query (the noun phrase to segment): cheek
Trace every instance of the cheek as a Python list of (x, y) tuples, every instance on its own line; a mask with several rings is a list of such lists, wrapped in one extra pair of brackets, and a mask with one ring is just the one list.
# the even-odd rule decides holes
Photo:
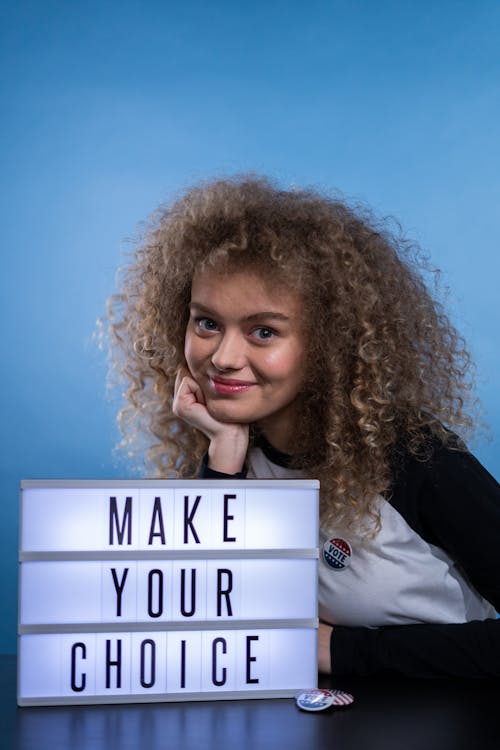
[(185, 339), (184, 353), (186, 361), (188, 365), (189, 369), (199, 361), (201, 356), (200, 353), (199, 338), (194, 335), (188, 328)]
[(301, 348), (291, 348), (291, 349), (279, 352), (273, 352), (268, 354), (264, 360), (263, 366), (270, 377), (287, 382), (292, 385), (303, 380), (303, 353)]

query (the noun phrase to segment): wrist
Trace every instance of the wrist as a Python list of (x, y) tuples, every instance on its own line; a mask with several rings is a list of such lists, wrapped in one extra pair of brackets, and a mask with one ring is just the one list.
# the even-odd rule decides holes
[(331, 642), (333, 634), (333, 628), (328, 624), (320, 621), (318, 631), (318, 669), (320, 673), (328, 674), (332, 674)]
[(241, 472), (243, 468), (248, 448), (248, 427), (238, 425), (236, 430), (225, 430), (223, 434), (215, 436), (211, 439), (208, 451), (208, 468), (221, 473), (230, 474), (236, 474)]

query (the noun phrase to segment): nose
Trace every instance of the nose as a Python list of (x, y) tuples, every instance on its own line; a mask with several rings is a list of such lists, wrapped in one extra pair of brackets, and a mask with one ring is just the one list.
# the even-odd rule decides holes
[(238, 370), (244, 366), (245, 362), (245, 344), (240, 335), (236, 332), (226, 332), (219, 339), (217, 349), (212, 353), (211, 361), (214, 367), (219, 371)]

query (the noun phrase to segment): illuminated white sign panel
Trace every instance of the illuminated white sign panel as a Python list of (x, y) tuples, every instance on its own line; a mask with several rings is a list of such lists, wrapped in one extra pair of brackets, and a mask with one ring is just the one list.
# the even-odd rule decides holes
[(317, 632), (318, 482), (311, 480), (184, 481), (176, 480), (145, 480), (137, 481), (22, 481), (21, 486), (18, 705), (186, 700), (255, 697), (286, 697), (301, 689), (317, 685)]

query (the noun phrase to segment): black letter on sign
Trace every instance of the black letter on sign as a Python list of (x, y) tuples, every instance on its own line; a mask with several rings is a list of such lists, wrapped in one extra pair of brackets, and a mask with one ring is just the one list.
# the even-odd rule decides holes
[(121, 582), (119, 582), (116, 573), (116, 569), (112, 567), (111, 571), (116, 592), (117, 596), (117, 610), (116, 614), (118, 617), (121, 616), (122, 595), (125, 582), (128, 574), (129, 568), (124, 568)]
[(259, 683), (259, 678), (251, 678), (251, 662), (256, 662), (256, 657), (251, 655), (251, 641), (258, 641), (260, 636), (247, 636), (246, 641), (246, 684), (254, 684)]
[[(226, 602), (227, 615), (232, 617), (232, 608), (229, 594), (231, 593), (233, 586), (233, 575), (231, 570), (227, 569), (217, 569), (217, 616), (222, 616), (222, 598), (224, 595)], [(227, 583), (226, 588), (222, 589), (222, 577), (225, 573), (227, 577)]]
[[(154, 569), (149, 572), (148, 579), (148, 613), (150, 617), (158, 617), (162, 615), (163, 611), (163, 572), (159, 569)], [(153, 577), (155, 574), (158, 578), (158, 606), (156, 611), (154, 611), (152, 606), (153, 592)]]
[(227, 644), (225, 638), (217, 638), (213, 640), (212, 649), (212, 680), (213, 684), (217, 686), (221, 686), (225, 684), (226, 680), (226, 675), (227, 671), (225, 667), (222, 670), (221, 680), (217, 679), (217, 645), (220, 644), (222, 645), (222, 653), (225, 654), (227, 653)]
[(191, 569), (191, 609), (188, 611), (185, 606), (185, 592), (186, 584), (185, 586), (186, 570), (181, 568), (181, 583), (180, 590), (181, 600), (180, 604), (181, 608), (181, 612), (184, 617), (189, 617), (195, 614), (196, 607), (196, 569)]
[(184, 543), (187, 544), (188, 542), (188, 526), (190, 530), (196, 543), (200, 544), (200, 541), (192, 522), (195, 514), (197, 510), (199, 504), (201, 500), (201, 496), (197, 495), (195, 501), (190, 513), (189, 512), (189, 496), (184, 496)]
[(180, 687), (185, 689), (186, 666), (186, 641), (181, 639), (181, 668)]
[(86, 648), (85, 643), (79, 642), (74, 644), (73, 645), (71, 651), (71, 689), (76, 692), (80, 692), (84, 690), (86, 685), (86, 674), (82, 672), (81, 682), (78, 686), (76, 683), (76, 650), (79, 649), (81, 650), (81, 658), (86, 660)]
[[(149, 537), (148, 544), (152, 545), (154, 537), (160, 537), (161, 544), (166, 545), (162, 510), (160, 497), (155, 497)], [(158, 521), (159, 530), (154, 532), (155, 525)]]
[(231, 499), (235, 499), (238, 497), (234, 494), (224, 494), (224, 511), (223, 542), (235, 542), (237, 537), (228, 537), (228, 520), (234, 520), (234, 516), (228, 514), (228, 501)]
[(117, 652), (116, 661), (111, 661), (111, 640), (107, 639), (106, 642), (106, 688), (110, 689), (111, 683), (110, 668), (113, 666), (117, 668), (116, 677), (116, 688), (121, 688), (121, 647), (122, 643), (121, 639), (117, 639)]
[[(155, 682), (155, 661), (156, 655), (155, 653), (156, 649), (155, 642), (151, 639), (147, 639), (141, 642), (141, 654), (140, 681), (143, 688), (151, 688)], [(150, 680), (146, 682), (145, 675), (145, 650), (147, 645), (149, 645), (151, 650), (150, 667)]]
[(120, 526), (119, 521), (116, 497), (110, 497), (109, 528), (109, 544), (114, 545), (114, 529), (116, 528), (118, 539), (118, 543), (122, 546), (125, 533), (125, 528), (127, 524), (127, 544), (132, 544), (132, 497), (126, 497), (125, 510)]

